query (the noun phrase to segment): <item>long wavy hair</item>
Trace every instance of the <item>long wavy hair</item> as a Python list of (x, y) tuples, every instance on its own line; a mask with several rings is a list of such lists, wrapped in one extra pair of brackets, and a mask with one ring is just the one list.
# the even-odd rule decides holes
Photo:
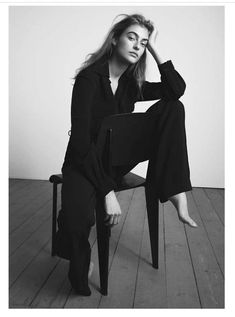
[[(149, 36), (151, 35), (154, 29), (153, 23), (149, 20), (146, 20), (143, 15), (139, 14), (134, 14), (130, 15), (126, 14), (119, 14), (115, 19), (120, 16), (125, 16), (121, 21), (117, 22), (112, 26), (107, 35), (103, 43), (100, 48), (99, 48), (93, 53), (88, 54), (86, 58), (81, 67), (77, 69), (74, 80), (80, 71), (86, 68), (91, 65), (104, 56), (108, 58), (112, 56), (114, 48), (112, 41), (113, 39), (118, 40), (122, 33), (130, 26), (136, 24), (146, 28), (149, 32)], [(145, 80), (146, 62), (146, 49), (138, 62), (129, 66), (128, 72), (132, 73), (135, 80), (140, 93), (142, 99), (142, 93), (141, 89), (142, 85)]]

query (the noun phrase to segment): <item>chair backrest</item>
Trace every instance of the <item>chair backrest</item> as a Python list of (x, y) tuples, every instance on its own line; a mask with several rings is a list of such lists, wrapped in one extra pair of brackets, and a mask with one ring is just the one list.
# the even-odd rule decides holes
[(133, 164), (148, 160), (154, 145), (154, 133), (156, 129), (156, 117), (149, 113), (127, 113), (123, 114), (119, 114), (105, 117), (102, 123), (97, 140), (97, 146), (108, 169), (112, 166), (119, 166)]

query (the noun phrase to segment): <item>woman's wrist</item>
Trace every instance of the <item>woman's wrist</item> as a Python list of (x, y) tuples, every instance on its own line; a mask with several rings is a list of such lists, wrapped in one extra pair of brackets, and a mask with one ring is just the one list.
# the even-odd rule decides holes
[(111, 190), (108, 194), (107, 193), (105, 197), (106, 199), (111, 198), (115, 195), (114, 190)]
[(150, 46), (149, 45), (148, 49), (151, 54), (157, 63), (159, 65), (164, 63), (164, 60), (162, 59), (157, 51), (156, 47)]

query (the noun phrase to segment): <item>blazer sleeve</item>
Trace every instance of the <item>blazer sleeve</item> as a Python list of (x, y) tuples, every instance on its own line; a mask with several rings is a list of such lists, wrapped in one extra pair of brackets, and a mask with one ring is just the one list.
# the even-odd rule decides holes
[(185, 82), (179, 73), (175, 69), (173, 64), (171, 60), (166, 62), (158, 65), (161, 77), (161, 82), (154, 82), (144, 81), (142, 88), (143, 99), (138, 95), (138, 101), (145, 101), (158, 99), (173, 100), (177, 100), (184, 94), (186, 87)]
[(91, 111), (95, 88), (95, 83), (88, 77), (78, 75), (75, 81), (72, 94), (71, 117), (71, 127), (70, 144), (72, 152), (72, 160), (74, 165), (79, 168), (95, 187), (102, 196), (104, 196), (116, 187), (116, 184), (112, 178), (108, 176), (104, 170), (100, 156), (93, 141), (91, 141), (91, 133), (90, 135), (91, 127)]

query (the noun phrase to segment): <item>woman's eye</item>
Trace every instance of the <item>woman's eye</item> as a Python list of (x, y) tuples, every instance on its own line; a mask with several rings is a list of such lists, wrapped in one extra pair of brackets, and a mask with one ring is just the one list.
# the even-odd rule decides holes
[(135, 40), (135, 38), (131, 37), (128, 38), (131, 40)]

